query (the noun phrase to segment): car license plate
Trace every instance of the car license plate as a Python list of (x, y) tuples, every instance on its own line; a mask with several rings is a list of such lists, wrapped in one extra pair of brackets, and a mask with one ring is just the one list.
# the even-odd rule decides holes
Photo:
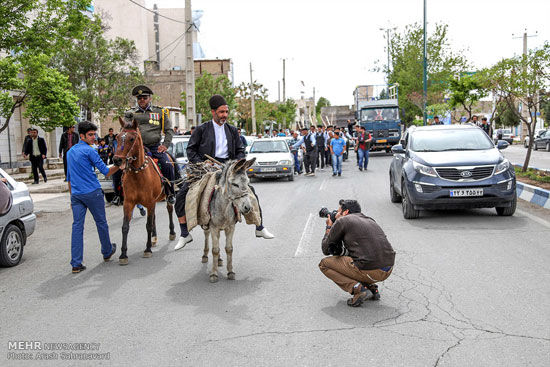
[(483, 190), (484, 189), (481, 188), (477, 189), (458, 189), (450, 190), (450, 197), (466, 197), (479, 196), (483, 196)]
[(375, 142), (380, 143), (386, 143), (387, 141), (387, 139), (381, 139), (383, 140), (378, 140)]
[(274, 167), (271, 167), (267, 168), (262, 168), (261, 172), (276, 172), (276, 168)]

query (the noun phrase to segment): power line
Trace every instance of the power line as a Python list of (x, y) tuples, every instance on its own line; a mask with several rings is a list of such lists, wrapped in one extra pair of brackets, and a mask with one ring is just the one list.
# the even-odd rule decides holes
[(167, 56), (169, 56), (176, 50), (178, 46), (185, 37), (180, 37), (179, 41), (169, 53), (160, 61), (161, 63), (169, 57)]
[[(169, 47), (177, 41), (180, 40), (181, 42), (181, 38), (185, 36), (186, 33), (185, 32), (176, 38), (171, 42), (161, 49), (160, 48), (159, 53), (163, 51)], [(155, 55), (151, 55), (153, 56), (149, 56), (146, 60), (148, 60), (157, 56)]]
[(165, 18), (178, 23), (185, 24), (187, 23), (162, 15), (161, 14), (150, 9), (138, 3), (133, 0), (128, 0), (132, 3), (152, 13), (157, 14), (158, 14), (158, 16)]

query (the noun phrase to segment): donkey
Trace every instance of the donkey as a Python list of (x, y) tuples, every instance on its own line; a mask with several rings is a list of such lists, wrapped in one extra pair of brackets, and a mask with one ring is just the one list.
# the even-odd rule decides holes
[(223, 169), (217, 174), (216, 181), (216, 185), (209, 204), (210, 220), (207, 226), (203, 226), (205, 241), (204, 253), (202, 259), (203, 264), (208, 262), (209, 242), (209, 236), (212, 235), (212, 249), (213, 261), (209, 279), (212, 284), (218, 281), (218, 265), (221, 265), (219, 254), (220, 231), (224, 230), (226, 239), (225, 251), (227, 256), (227, 277), (230, 281), (235, 279), (235, 275), (232, 264), (233, 240), (235, 225), (240, 217), (239, 213), (243, 214), (247, 214), (252, 210), (253, 206), (249, 194), (249, 179), (246, 172), (249, 167), (255, 162), (255, 158), (248, 161), (244, 158), (237, 161), (229, 162), (223, 166)]
[[(123, 207), (124, 215), (122, 229), (122, 241), (121, 254), (119, 258), (119, 265), (128, 265), (127, 248), (127, 237), (134, 207), (139, 203), (147, 208), (147, 242), (143, 257), (148, 258), (152, 257), (151, 247), (156, 245), (157, 241), (155, 210), (156, 203), (165, 199), (160, 171), (150, 157), (145, 155), (143, 143), (137, 122), (134, 118), (130, 123), (118, 118), (122, 128), (117, 137), (118, 148), (112, 162), (124, 171), (122, 179), (122, 185), (124, 193), (124, 203)], [(167, 203), (169, 219), (170, 240), (174, 240), (176, 236), (173, 220), (173, 205)]]

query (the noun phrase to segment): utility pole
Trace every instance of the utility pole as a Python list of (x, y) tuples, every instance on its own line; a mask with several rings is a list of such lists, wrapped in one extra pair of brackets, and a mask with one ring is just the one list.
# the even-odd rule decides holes
[(286, 59), (283, 59), (283, 75), (282, 79), (283, 89), (283, 103), (286, 102), (286, 90), (285, 73), (285, 65)]
[(251, 102), (251, 109), (252, 127), (252, 131), (253, 135), (256, 135), (257, 131), (256, 130), (256, 124), (255, 107), (254, 86), (253, 82), (252, 69), (252, 65), (250, 61), (250, 82)]
[(316, 119), (316, 111), (315, 94), (315, 87), (313, 87), (313, 116), (315, 123), (317, 122)]
[[(530, 37), (537, 37), (538, 35), (538, 31), (536, 31), (534, 35), (528, 35), (527, 30), (526, 28), (522, 36), (514, 36), (514, 34), (512, 34), (512, 39), (517, 39), (522, 38), (523, 40), (523, 57), (525, 61), (527, 58), (528, 47), (527, 46), (527, 39)], [(536, 127), (537, 119), (536, 121), (536, 116), (532, 117), (531, 115), (533, 126), (533, 132)], [(520, 125), (521, 131), (521, 135), (523, 135), (523, 130), (524, 124), (522, 119)]]
[(280, 104), (281, 100), (281, 84), (279, 80), (278, 81), (278, 101)]
[(186, 42), (185, 53), (186, 61), (185, 68), (186, 82), (186, 120), (187, 124), (186, 129), (195, 126), (196, 117), (195, 102), (194, 54), (193, 56), (193, 28), (195, 27), (192, 19), (191, 0), (185, 0), (185, 25), (186, 29), (185, 34), (185, 44)]
[(427, 43), (426, 36), (427, 8), (427, 0), (424, 0), (424, 9), (423, 32), (423, 44), (424, 42), (423, 49), (423, 126), (427, 125), (427, 114), (426, 110), (427, 100)]
[(160, 51), (159, 30), (159, 17), (157, 4), (154, 4), (153, 8), (154, 10), (154, 23), (155, 43), (155, 50), (156, 54), (157, 70), (161, 69), (160, 68)]

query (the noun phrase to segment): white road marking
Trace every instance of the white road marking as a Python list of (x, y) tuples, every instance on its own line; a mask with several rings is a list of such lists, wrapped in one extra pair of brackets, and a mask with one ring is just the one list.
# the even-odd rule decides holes
[(548, 228), (550, 228), (550, 222), (547, 221), (539, 217), (528, 213), (522, 210), (516, 209), (516, 212), (531, 219), (536, 222)]
[(319, 192), (320, 191), (324, 190), (325, 187), (327, 182), (328, 182), (328, 179), (324, 179), (319, 188)]
[(312, 229), (311, 226), (313, 217), (313, 213), (310, 213), (303, 230), (302, 235), (296, 250), (294, 257), (296, 257), (304, 253), (308, 243), (309, 243), (309, 239), (311, 236)]

